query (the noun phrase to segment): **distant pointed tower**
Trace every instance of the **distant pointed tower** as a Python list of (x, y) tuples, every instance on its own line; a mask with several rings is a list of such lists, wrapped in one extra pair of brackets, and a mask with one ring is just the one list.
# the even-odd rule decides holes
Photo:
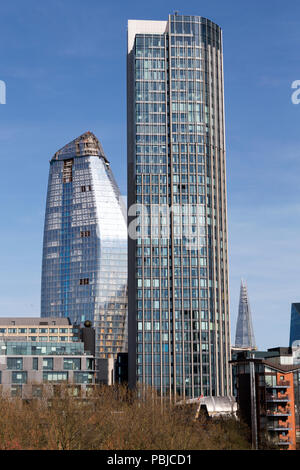
[(241, 284), (240, 291), (239, 310), (237, 322), (236, 331), (235, 348), (243, 348), (256, 349), (255, 339), (253, 330), (251, 313), (246, 283), (245, 284), (242, 279)]

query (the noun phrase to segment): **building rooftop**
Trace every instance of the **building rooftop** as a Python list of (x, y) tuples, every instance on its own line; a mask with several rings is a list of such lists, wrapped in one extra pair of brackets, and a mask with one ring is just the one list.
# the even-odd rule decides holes
[(101, 157), (108, 163), (109, 163), (105, 155), (101, 144), (95, 135), (91, 132), (87, 131), (72, 141), (67, 144), (55, 153), (51, 161), (70, 159), (75, 157), (90, 156), (96, 156)]
[(135, 34), (164, 34), (167, 29), (168, 21), (143, 20), (128, 20), (128, 52), (130, 53), (134, 45)]
[(237, 410), (237, 404), (235, 396), (209, 396), (201, 397), (203, 396), (196, 398), (187, 400), (182, 402), (178, 402), (177, 405), (186, 404), (188, 405), (197, 404), (199, 405), (199, 409), (205, 407), (207, 411), (210, 416), (215, 416), (227, 414), (235, 414)]
[(300, 364), (282, 364), (269, 359), (267, 360), (263, 360), (262, 362), (269, 367), (277, 369), (278, 371), (287, 372), (294, 371), (300, 369)]
[(60, 326), (70, 326), (71, 324), (70, 320), (66, 317), (62, 318), (56, 317), (47, 317), (43, 318), (39, 317), (0, 317), (0, 326), (28, 326), (32, 325), (37, 326), (55, 325)]

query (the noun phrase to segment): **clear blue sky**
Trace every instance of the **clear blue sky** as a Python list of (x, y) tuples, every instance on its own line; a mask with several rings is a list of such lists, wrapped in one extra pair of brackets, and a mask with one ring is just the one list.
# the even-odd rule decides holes
[(288, 344), (291, 301), (300, 302), (300, 106), (291, 103), (291, 83), (300, 78), (300, 5), (298, 1), (260, 0), (245, 2), (238, 0), (211, 0), (204, 2), (193, 0), (110, 1), (94, 0), (13, 0), (1, 3), (0, 26), (0, 78), (7, 84), (7, 105), (0, 105), (0, 156), (1, 160), (0, 209), (1, 224), (0, 241), (0, 316), (17, 315), (40, 315), (40, 283), (43, 227), (49, 160), (56, 150), (86, 130), (92, 131), (100, 138), (122, 192), (126, 194), (126, 39), (127, 19), (166, 20), (168, 15), (176, 10), (181, 14), (204, 16), (218, 23), (223, 28), (224, 50), (229, 231), (230, 281), (232, 335), (234, 339), (241, 276), (247, 280), (257, 342), (260, 349)]

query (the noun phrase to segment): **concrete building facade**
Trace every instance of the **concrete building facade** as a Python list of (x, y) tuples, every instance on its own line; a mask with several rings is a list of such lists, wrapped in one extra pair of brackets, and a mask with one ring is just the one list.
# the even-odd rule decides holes
[[(3, 332), (0, 338), (0, 375), (1, 393), (7, 397), (36, 398), (45, 394), (50, 395), (54, 393), (55, 387), (62, 384), (71, 387), (73, 394), (86, 396), (96, 382), (95, 359), (94, 354), (86, 349), (78, 334), (78, 327), (73, 327), (68, 319), (46, 318), (16, 318), (0, 318), (0, 324)], [(54, 337), (51, 329), (57, 330)]]

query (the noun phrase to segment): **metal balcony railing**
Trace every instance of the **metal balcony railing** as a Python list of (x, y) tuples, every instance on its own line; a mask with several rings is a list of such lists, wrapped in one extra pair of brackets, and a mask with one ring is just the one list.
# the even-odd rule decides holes
[(267, 383), (265, 384), (266, 388), (286, 388), (290, 387), (290, 381), (280, 381), (276, 384), (267, 384)]
[(290, 425), (276, 424), (277, 425), (268, 426), (268, 431), (277, 431), (281, 432), (284, 431), (288, 431), (292, 429), (292, 428), (288, 426)]
[(286, 409), (288, 410), (267, 410), (266, 415), (269, 416), (273, 417), (284, 416), (290, 416), (291, 414), (290, 410)]
[(274, 442), (277, 443), (279, 445), (290, 445), (294, 443), (290, 440), (290, 438), (289, 437), (280, 437)]
[(280, 394), (276, 395), (272, 394), (266, 394), (266, 401), (273, 401), (271, 402), (280, 401), (289, 401), (289, 396), (286, 394)]

